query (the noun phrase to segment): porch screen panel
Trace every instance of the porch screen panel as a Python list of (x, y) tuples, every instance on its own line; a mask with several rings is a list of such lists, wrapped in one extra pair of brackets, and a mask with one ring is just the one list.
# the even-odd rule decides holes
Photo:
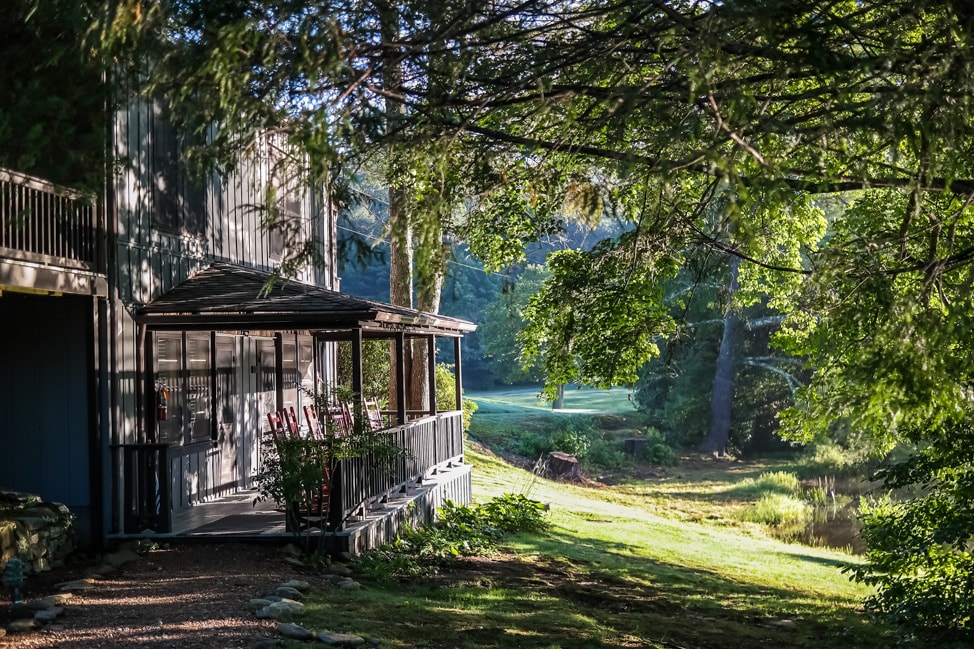
[(313, 339), (309, 336), (298, 336), (297, 340), (298, 344), (298, 356), (297, 360), (298, 368), (298, 380), (300, 383), (300, 389), (298, 393), (298, 399), (299, 405), (304, 406), (311, 405), (312, 402), (309, 396), (314, 391), (316, 377), (313, 352), (314, 346)]
[(265, 414), (277, 410), (276, 397), (276, 359), (275, 342), (271, 339), (260, 339), (257, 343), (259, 362), (257, 366), (258, 372), (257, 383), (260, 426), (262, 431), (269, 431), (270, 427)]
[(210, 380), (211, 364), (211, 341), (209, 332), (187, 333), (187, 353), (188, 377), (187, 400), (189, 420), (187, 429), (189, 443), (209, 440), (212, 434)]
[(299, 415), (299, 398), (300, 376), (298, 365), (297, 347), (294, 335), (284, 334), (282, 344), (283, 394), (283, 405), (284, 409), (293, 408)]
[(157, 442), (174, 444), (182, 441), (183, 410), (185, 405), (185, 396), (182, 386), (182, 333), (157, 333), (156, 338), (156, 347), (154, 372), (158, 403), (164, 393), (167, 397), (165, 410), (158, 408), (156, 426)]
[(227, 441), (232, 445), (235, 441), (234, 433), (236, 420), (237, 372), (234, 349), (235, 345), (234, 339), (219, 335), (216, 339), (216, 396), (217, 430), (218, 440), (222, 442)]

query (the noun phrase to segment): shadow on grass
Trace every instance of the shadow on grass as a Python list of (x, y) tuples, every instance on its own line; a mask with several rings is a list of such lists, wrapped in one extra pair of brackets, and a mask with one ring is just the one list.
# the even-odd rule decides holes
[[(868, 624), (850, 608), (820, 601), (808, 593), (748, 583), (711, 571), (635, 556), (628, 545), (559, 533), (544, 536), (518, 539), (518, 553), (462, 560), (433, 576), (399, 581), (385, 580), (368, 584), (366, 590), (349, 593), (329, 589), (315, 594), (309, 603), (308, 625), (381, 638), (383, 646), (423, 649), (525, 648), (633, 648), (740, 649), (759, 645), (790, 649), (818, 649), (838, 643), (863, 649), (888, 645), (883, 629)], [(785, 553), (792, 559), (831, 563), (819, 557)]]

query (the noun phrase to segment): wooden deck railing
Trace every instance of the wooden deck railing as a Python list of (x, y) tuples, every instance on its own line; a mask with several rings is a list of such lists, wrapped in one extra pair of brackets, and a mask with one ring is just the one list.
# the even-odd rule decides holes
[[(389, 464), (376, 461), (368, 456), (341, 461), (333, 477), (328, 517), (332, 528), (337, 530), (350, 514), (410, 485), (416, 485), (436, 467), (463, 454), (462, 412), (453, 411), (419, 419), (383, 432), (399, 447), (405, 449), (405, 456)], [(191, 449), (165, 444), (125, 444), (113, 446), (114, 471), (123, 509), (121, 525), (123, 532), (131, 534), (150, 530), (157, 533), (172, 532), (172, 509), (179, 506), (172, 491), (173, 479), (180, 485), (183, 478), (177, 474), (181, 465), (173, 461)]]
[(162, 533), (171, 531), (171, 496), (170, 489), (171, 479), (169, 449), (169, 444), (130, 444), (114, 446), (114, 475), (123, 477), (121, 483), (123, 511), (122, 530), (127, 533), (137, 533), (146, 530)]
[(439, 465), (463, 454), (462, 412), (451, 411), (413, 421), (385, 432), (391, 437), (394, 444), (405, 450), (406, 456), (393, 461), (391, 465), (367, 456), (341, 461), (333, 477), (329, 516), (331, 526), (336, 529), (355, 511), (392, 493), (401, 490), (411, 483), (416, 484), (433, 469)]
[(80, 269), (104, 274), (101, 237), (104, 232), (104, 215), (93, 198), (79, 192), (53, 184), (42, 179), (0, 168), (0, 256), (37, 262), (69, 269)]

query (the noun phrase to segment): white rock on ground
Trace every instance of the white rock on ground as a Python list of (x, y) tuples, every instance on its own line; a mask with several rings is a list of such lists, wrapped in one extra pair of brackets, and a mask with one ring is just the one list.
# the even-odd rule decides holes
[(280, 586), (275, 589), (274, 593), (277, 595), (294, 600), (301, 600), (305, 596), (298, 589), (287, 586)]
[(63, 608), (56, 606), (43, 610), (37, 611), (34, 616), (34, 620), (41, 623), (53, 622), (64, 610)]
[(89, 590), (94, 587), (94, 580), (89, 578), (78, 580), (56, 584), (56, 587), (62, 592), (81, 592)]
[(317, 638), (321, 643), (337, 646), (358, 646), (364, 644), (365, 640), (361, 637), (356, 635), (336, 633), (326, 631), (318, 632)]
[(315, 638), (314, 634), (310, 631), (299, 625), (291, 623), (282, 623), (277, 625), (277, 629), (279, 633), (288, 638), (300, 640), (310, 640)]

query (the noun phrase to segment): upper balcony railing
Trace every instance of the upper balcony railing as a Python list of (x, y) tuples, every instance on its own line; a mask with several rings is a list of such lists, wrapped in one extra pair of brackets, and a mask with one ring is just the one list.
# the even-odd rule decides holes
[(0, 256), (71, 269), (77, 269), (105, 273), (101, 241), (104, 230), (104, 216), (95, 198), (77, 191), (59, 186), (39, 178), (0, 168)]

